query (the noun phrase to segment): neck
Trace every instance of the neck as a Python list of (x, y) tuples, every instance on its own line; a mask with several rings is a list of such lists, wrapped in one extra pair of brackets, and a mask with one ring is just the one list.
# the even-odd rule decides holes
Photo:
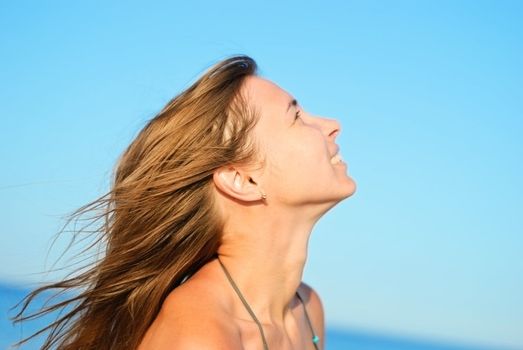
[[(301, 217), (290, 220), (288, 215), (278, 215), (274, 213), (261, 216), (257, 213), (251, 217), (243, 216), (240, 220), (236, 220), (236, 225), (228, 225), (224, 231), (221, 245), (218, 251), (219, 258), (230, 274), (234, 282), (261, 323), (281, 325), (289, 309), (289, 305), (293, 298), (301, 282), (307, 255), (308, 240), (315, 220), (305, 220)], [(238, 315), (246, 320), (251, 318), (241, 303), (235, 303)]]

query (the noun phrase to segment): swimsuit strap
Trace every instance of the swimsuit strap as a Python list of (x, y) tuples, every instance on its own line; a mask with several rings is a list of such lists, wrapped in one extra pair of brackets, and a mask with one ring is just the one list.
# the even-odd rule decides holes
[(311, 330), (312, 336), (312, 341), (316, 350), (319, 350), (318, 346), (319, 338), (314, 331), (314, 329), (311, 321), (308, 314), (307, 309), (303, 300), (298, 292), (296, 292), (296, 294), (301, 303), (302, 303), (306, 319), (310, 330)]
[[(218, 257), (218, 260), (228, 280), (242, 302), (244, 306), (251, 316), (257, 325), (259, 329), (262, 340), (264, 350), (268, 350), (268, 346), (263, 329), (261, 322), (257, 318), (250, 306), (243, 296), (239, 289), (227, 270), (224, 265)], [(300, 301), (303, 306), (307, 322), (312, 334), (312, 341), (314, 346), (316, 350), (319, 350), (317, 343), (319, 342), (319, 337), (315, 333), (304, 302), (297, 290), (296, 295)]]
[(263, 328), (261, 322), (257, 318), (250, 306), (243, 296), (230, 274), (218, 256), (218, 260), (228, 280), (242, 302), (244, 306), (251, 316), (257, 325), (261, 335), (264, 350), (269, 350), (268, 346), (267, 341), (264, 334)]

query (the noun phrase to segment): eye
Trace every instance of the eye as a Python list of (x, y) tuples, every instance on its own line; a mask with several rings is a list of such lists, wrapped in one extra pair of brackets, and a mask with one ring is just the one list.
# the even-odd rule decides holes
[(297, 110), (295, 115), (295, 119), (294, 119), (295, 121), (302, 116), (301, 115), (301, 114), (300, 110)]

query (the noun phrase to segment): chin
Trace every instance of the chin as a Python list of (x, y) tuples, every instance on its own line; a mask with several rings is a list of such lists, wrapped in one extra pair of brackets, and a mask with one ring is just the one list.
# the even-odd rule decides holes
[(350, 183), (344, 184), (343, 188), (339, 190), (323, 202), (324, 205), (322, 207), (320, 217), (340, 202), (352, 196), (355, 192), (357, 187), (355, 182), (351, 180)]
[(349, 178), (350, 180), (348, 184), (347, 185), (347, 189), (345, 193), (345, 195), (343, 199), (347, 198), (351, 196), (356, 192), (357, 186), (356, 182), (351, 178)]
[(351, 196), (356, 192), (357, 187), (356, 183), (351, 177), (347, 176), (343, 181), (336, 186), (335, 192), (332, 197), (335, 197), (331, 199), (333, 199), (337, 202), (338, 202)]

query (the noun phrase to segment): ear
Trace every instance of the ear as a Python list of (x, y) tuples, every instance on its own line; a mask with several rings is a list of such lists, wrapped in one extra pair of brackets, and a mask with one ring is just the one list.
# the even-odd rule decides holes
[(249, 174), (241, 169), (231, 166), (223, 167), (216, 170), (213, 175), (213, 180), (217, 188), (231, 197), (246, 202), (257, 201), (261, 199), (261, 193), (259, 187), (252, 179)]

